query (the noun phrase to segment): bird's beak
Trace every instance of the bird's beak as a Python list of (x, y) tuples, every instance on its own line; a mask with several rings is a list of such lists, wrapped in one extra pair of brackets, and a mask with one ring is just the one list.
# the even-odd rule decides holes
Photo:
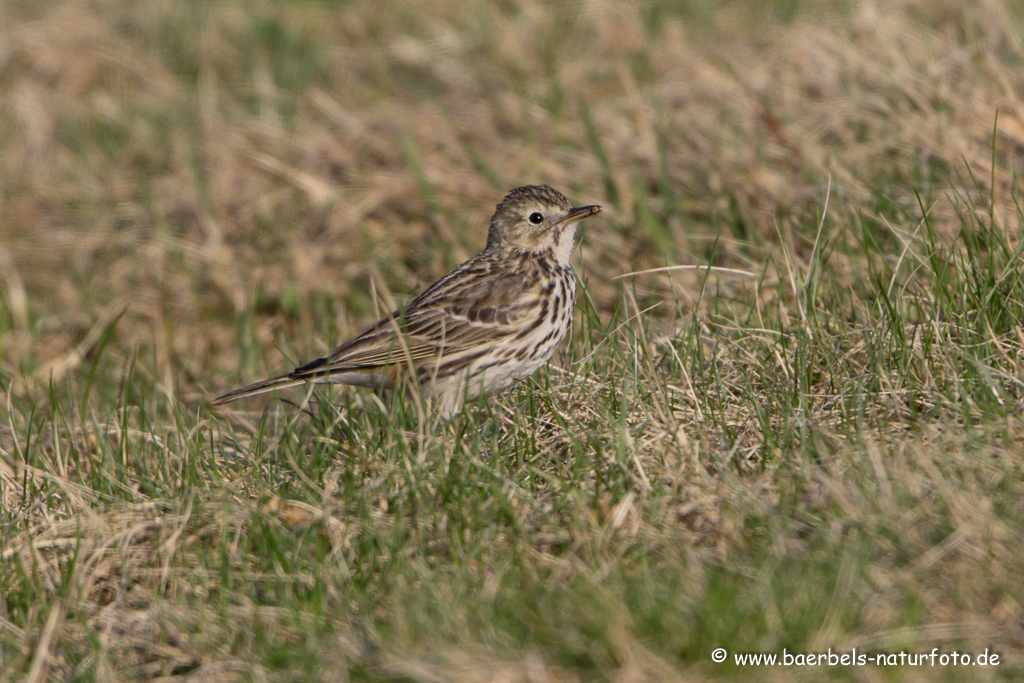
[(580, 220), (587, 217), (597, 214), (601, 211), (601, 207), (598, 205), (592, 205), (576, 208), (572, 208), (568, 214), (562, 219), (557, 222), (553, 227)]

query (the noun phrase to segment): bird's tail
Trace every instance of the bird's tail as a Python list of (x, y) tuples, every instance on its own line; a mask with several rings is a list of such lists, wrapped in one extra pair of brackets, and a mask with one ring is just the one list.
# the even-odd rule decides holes
[(308, 381), (316, 378), (312, 376), (297, 378), (289, 374), (264, 380), (235, 390), (218, 397), (214, 401), (214, 405), (221, 405), (244, 398), (261, 394), (280, 389), (285, 389), (304, 384)]

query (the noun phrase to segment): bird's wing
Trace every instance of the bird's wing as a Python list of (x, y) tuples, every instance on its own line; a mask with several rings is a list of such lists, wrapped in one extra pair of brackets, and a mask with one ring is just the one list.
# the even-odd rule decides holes
[(296, 369), (290, 376), (295, 378), (343, 371), (376, 368), (409, 360), (416, 361), (454, 354), (516, 334), (529, 321), (535, 298), (536, 280), (519, 273), (496, 273), (489, 269), (475, 268), (472, 260), (433, 285), (409, 305), (405, 311), (397, 311), (375, 323), (358, 335), (340, 346), (329, 355)]

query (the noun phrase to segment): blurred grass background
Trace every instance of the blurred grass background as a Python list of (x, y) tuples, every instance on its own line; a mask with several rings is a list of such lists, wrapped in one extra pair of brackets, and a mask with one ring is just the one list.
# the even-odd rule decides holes
[[(1021, 161), (1024, 150), (1024, 4), (1016, 0), (863, 2), (449, 2), (154, 2), (8, 2), (0, 12), (0, 681), (83, 680), (822, 680), (1014, 680), (1024, 675), (1022, 401)], [(269, 397), (213, 413), (209, 397), (320, 355), (484, 246), (487, 219), (508, 188), (540, 181), (605, 211), (585, 226), (575, 263), (585, 287), (571, 340), (536, 379), (435, 429), (418, 431), (414, 405), (382, 412), (373, 393), (340, 388), (306, 411)], [(749, 668), (710, 662), (714, 646), (734, 652), (997, 650), (1002, 666), (983, 668)], [(745, 269), (756, 277), (685, 269), (614, 279), (622, 274), (683, 263)]]

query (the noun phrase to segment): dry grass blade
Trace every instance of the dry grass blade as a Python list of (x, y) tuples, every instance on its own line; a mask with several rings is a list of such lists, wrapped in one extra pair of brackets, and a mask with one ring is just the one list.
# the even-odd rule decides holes
[(678, 265), (648, 269), (622, 274), (611, 279), (615, 280), (649, 274), (663, 272), (690, 270), (706, 270), (711, 272), (732, 275), (740, 275), (753, 278), (757, 276), (753, 273), (737, 269), (699, 265)]

